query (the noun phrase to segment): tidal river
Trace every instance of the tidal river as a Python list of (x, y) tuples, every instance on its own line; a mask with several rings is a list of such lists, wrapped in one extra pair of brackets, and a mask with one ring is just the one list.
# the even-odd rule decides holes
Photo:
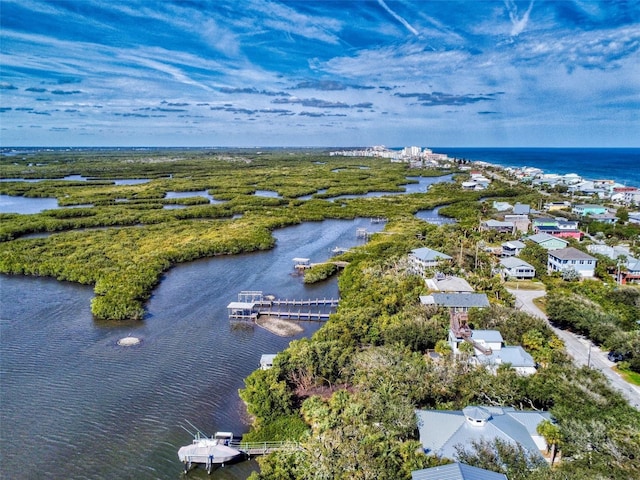
[[(309, 257), (313, 263), (329, 258), (331, 248), (357, 246), (356, 228), (378, 231), (385, 225), (371, 223), (367, 218), (350, 221), (331, 220), (308, 223), (275, 231), (277, 247), (270, 251), (205, 259), (177, 266), (166, 273), (147, 305), (148, 314), (142, 323), (110, 324), (94, 321), (90, 312), (92, 288), (50, 279), (0, 275), (0, 478), (93, 479), (161, 479), (182, 478), (182, 467), (176, 455), (179, 447), (193, 440), (183, 428), (187, 420), (209, 435), (220, 430), (241, 434), (249, 430), (249, 419), (237, 393), (243, 386), (243, 379), (257, 368), (261, 354), (281, 352), (293, 338), (307, 337), (320, 327), (320, 323), (301, 323), (305, 331), (296, 337), (281, 338), (257, 326), (235, 327), (228, 322), (226, 306), (242, 290), (258, 290), (288, 298), (338, 297), (336, 280), (305, 287), (301, 277), (293, 276), (293, 257)], [(255, 462), (244, 462), (214, 471), (212, 478), (245, 479), (256, 466)], [(125, 336), (139, 336), (143, 343), (132, 347), (119, 347), (116, 341)], [(206, 478), (203, 468), (188, 473), (190, 478)]]

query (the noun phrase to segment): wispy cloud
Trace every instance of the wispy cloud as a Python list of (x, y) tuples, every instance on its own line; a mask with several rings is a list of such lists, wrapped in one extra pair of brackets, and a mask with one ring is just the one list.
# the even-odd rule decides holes
[(403, 18), (395, 12), (382, 0), (378, 0), (378, 3), (392, 16), (414, 35), (417, 36), (419, 35), (419, 32), (414, 28)]
[(508, 10), (510, 19), (512, 23), (511, 36), (516, 37), (522, 33), (525, 29), (529, 21), (529, 17), (533, 7), (534, 1), (535, 0), (531, 0), (527, 9), (520, 18), (518, 15), (518, 9), (516, 4), (514, 0), (505, 0), (505, 4)]
[[(638, 129), (637, 99), (640, 95), (638, 14), (634, 2), (527, 0), (428, 2), (419, 0), (350, 2), (262, 0), (204, 2), (127, 0), (85, 0), (81, 3), (40, 0), (3, 1), (0, 23), (2, 78), (3, 143), (98, 142), (105, 144), (149, 143), (224, 144), (352, 143), (356, 131), (359, 143), (418, 144), (428, 129), (432, 144), (478, 143), (509, 137), (515, 143), (546, 144), (545, 138), (564, 138), (569, 143), (628, 144)], [(500, 135), (488, 136), (488, 125), (499, 130)], [(591, 135), (580, 125), (589, 117)], [(465, 124), (465, 139), (455, 133)], [(66, 131), (53, 130), (63, 124)]]

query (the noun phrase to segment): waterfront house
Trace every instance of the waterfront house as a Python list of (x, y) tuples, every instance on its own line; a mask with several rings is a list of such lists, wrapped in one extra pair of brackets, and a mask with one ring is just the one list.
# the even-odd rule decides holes
[(450, 464), (412, 471), (412, 480), (509, 480), (506, 475), (477, 467), (472, 466), (456, 462)]
[(583, 278), (590, 278), (594, 276), (595, 268), (597, 262), (596, 258), (582, 251), (572, 247), (568, 247), (563, 249), (551, 251), (548, 252), (548, 273), (559, 272), (566, 272), (570, 270), (574, 270)]
[(540, 411), (518, 411), (510, 407), (494, 407), (468, 406), (461, 410), (417, 410), (416, 415), (420, 441), (426, 454), (453, 459), (457, 458), (456, 446), (471, 450), (473, 443), (483, 440), (492, 442), (498, 439), (523, 448), (526, 454), (543, 459), (542, 451), (547, 447), (545, 440), (536, 430), (538, 425), (545, 420), (551, 420), (550, 412)]
[(544, 233), (538, 233), (525, 238), (526, 241), (530, 241), (535, 243), (539, 245), (547, 250), (556, 250), (565, 248), (570, 244), (566, 240)]
[(584, 204), (580, 205), (573, 205), (572, 212), (578, 215), (585, 216), (596, 214), (604, 214), (608, 212), (608, 209), (604, 206), (592, 204)]
[(428, 270), (436, 268), (440, 262), (452, 260), (452, 257), (444, 253), (425, 247), (415, 249), (410, 252), (408, 257), (411, 270), (415, 273), (421, 276), (426, 280), (428, 274)]
[(512, 241), (508, 241), (501, 244), (502, 250), (502, 256), (516, 256), (520, 254), (520, 252), (527, 246), (524, 242), (517, 240)]
[(502, 276), (506, 279), (510, 278), (523, 279), (531, 279), (535, 277), (535, 268), (525, 261), (517, 257), (513, 256), (511, 257), (502, 258), (500, 262), (501, 272)]
[(274, 360), (276, 356), (276, 354), (264, 354), (262, 355), (261, 356), (260, 363), (260, 367), (262, 370), (266, 370), (270, 369), (273, 365)]

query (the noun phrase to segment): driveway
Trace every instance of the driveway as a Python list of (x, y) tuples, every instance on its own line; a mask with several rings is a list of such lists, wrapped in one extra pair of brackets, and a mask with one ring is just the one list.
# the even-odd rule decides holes
[[(603, 373), (609, 380), (611, 385), (622, 393), (632, 406), (640, 410), (640, 388), (627, 382), (612, 368), (615, 364), (607, 359), (607, 351), (602, 351), (587, 338), (550, 325), (555, 334), (564, 342), (566, 350), (577, 366), (586, 366), (597, 369)], [(546, 315), (533, 303), (534, 299), (546, 295), (546, 291), (536, 290), (507, 289), (516, 297), (516, 308), (537, 317), (548, 321)]]

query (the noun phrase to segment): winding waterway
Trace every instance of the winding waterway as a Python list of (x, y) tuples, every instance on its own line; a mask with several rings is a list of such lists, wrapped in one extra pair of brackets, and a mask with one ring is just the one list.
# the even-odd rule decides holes
[[(350, 221), (329, 220), (290, 227), (276, 231), (277, 247), (269, 251), (201, 260), (176, 266), (166, 273), (147, 305), (148, 314), (142, 323), (110, 324), (94, 321), (89, 310), (93, 288), (49, 279), (0, 275), (0, 478), (105, 479), (162, 479), (183, 477), (176, 450), (192, 440), (182, 427), (189, 421), (207, 433), (223, 430), (241, 434), (249, 429), (249, 420), (237, 393), (245, 378), (257, 367), (261, 354), (282, 351), (293, 338), (307, 337), (320, 327), (320, 323), (301, 323), (305, 331), (296, 337), (282, 338), (256, 326), (232, 326), (227, 319), (226, 305), (242, 290), (258, 290), (290, 298), (337, 297), (336, 280), (305, 287), (300, 276), (293, 276), (293, 257), (307, 257), (316, 262), (328, 259), (332, 248), (357, 246), (356, 228), (378, 231), (385, 225), (371, 223), (367, 218)], [(244, 462), (216, 470), (210, 478), (243, 479), (257, 466), (254, 462)], [(140, 337), (143, 343), (132, 347), (119, 347), (116, 340), (128, 336)], [(207, 478), (203, 468), (190, 472), (189, 478)]]

